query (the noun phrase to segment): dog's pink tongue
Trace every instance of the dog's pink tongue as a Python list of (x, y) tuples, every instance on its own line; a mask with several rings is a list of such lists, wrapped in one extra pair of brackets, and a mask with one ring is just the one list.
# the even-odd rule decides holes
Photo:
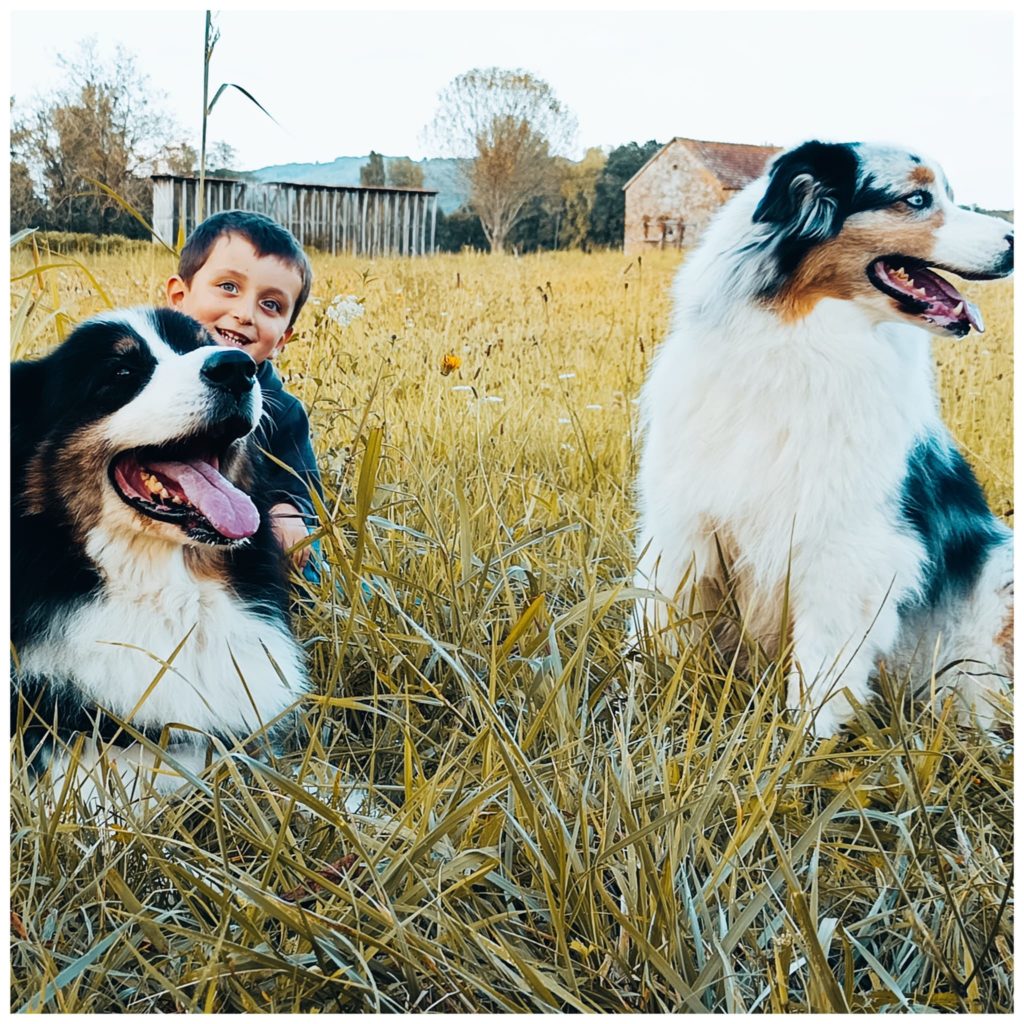
[(164, 462), (149, 464), (153, 471), (174, 481), (193, 505), (200, 511), (219, 533), (230, 539), (241, 539), (253, 535), (259, 527), (259, 513), (249, 496), (238, 489), (208, 463), (198, 460), (190, 463), (176, 462)]

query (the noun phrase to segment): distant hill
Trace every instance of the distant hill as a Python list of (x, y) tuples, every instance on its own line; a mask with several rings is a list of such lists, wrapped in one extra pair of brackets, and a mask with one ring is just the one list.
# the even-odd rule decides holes
[[(339, 156), (333, 162), (317, 163), (291, 163), (268, 166), (249, 172), (259, 181), (280, 181), (307, 184), (341, 185), (358, 186), (360, 182), (360, 168), (369, 161), (369, 155), (359, 157)], [(424, 169), (424, 187), (438, 190), (438, 205), (444, 213), (450, 213), (465, 203), (468, 197), (468, 192), (455, 173), (455, 160), (443, 158), (431, 158), (415, 162)], [(385, 167), (394, 158), (385, 156)]]

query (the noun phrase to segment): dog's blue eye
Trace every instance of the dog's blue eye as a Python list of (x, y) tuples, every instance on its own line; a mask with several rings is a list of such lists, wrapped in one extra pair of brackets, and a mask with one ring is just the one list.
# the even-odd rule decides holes
[(931, 198), (928, 193), (921, 191), (917, 191), (905, 197), (903, 201), (909, 206), (916, 209), (926, 208), (930, 204)]

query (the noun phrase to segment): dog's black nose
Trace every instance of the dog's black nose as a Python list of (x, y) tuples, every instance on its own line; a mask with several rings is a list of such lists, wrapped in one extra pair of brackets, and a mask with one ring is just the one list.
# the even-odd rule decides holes
[(205, 361), (200, 372), (207, 383), (216, 388), (230, 392), (237, 396), (244, 394), (252, 388), (257, 370), (256, 364), (248, 354), (237, 349), (225, 348), (212, 353)]

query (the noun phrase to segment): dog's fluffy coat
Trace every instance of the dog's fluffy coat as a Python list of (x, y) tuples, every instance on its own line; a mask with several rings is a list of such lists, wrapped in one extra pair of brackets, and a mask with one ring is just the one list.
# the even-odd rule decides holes
[[(958, 689), (964, 710), (986, 726), (993, 720), (991, 697), (1011, 673), (1012, 560), (1010, 531), (989, 511), (974, 476), (940, 420), (928, 333), (959, 336), (982, 328), (980, 312), (930, 268), (938, 267), (975, 280), (1006, 276), (1013, 268), (1013, 231), (1007, 222), (956, 207), (940, 167), (911, 152), (888, 147), (810, 142), (778, 156), (768, 172), (724, 207), (678, 275), (670, 331), (657, 353), (641, 397), (642, 456), (639, 477), (638, 585), (658, 592), (638, 606), (638, 621), (663, 632), (674, 612), (710, 611), (729, 589), (736, 599), (746, 630), (778, 652), (790, 639), (794, 658), (787, 704), (812, 710), (814, 733), (831, 736), (851, 715), (848, 693), (862, 703), (878, 663)], [(779, 623), (788, 580), (790, 621)]]

